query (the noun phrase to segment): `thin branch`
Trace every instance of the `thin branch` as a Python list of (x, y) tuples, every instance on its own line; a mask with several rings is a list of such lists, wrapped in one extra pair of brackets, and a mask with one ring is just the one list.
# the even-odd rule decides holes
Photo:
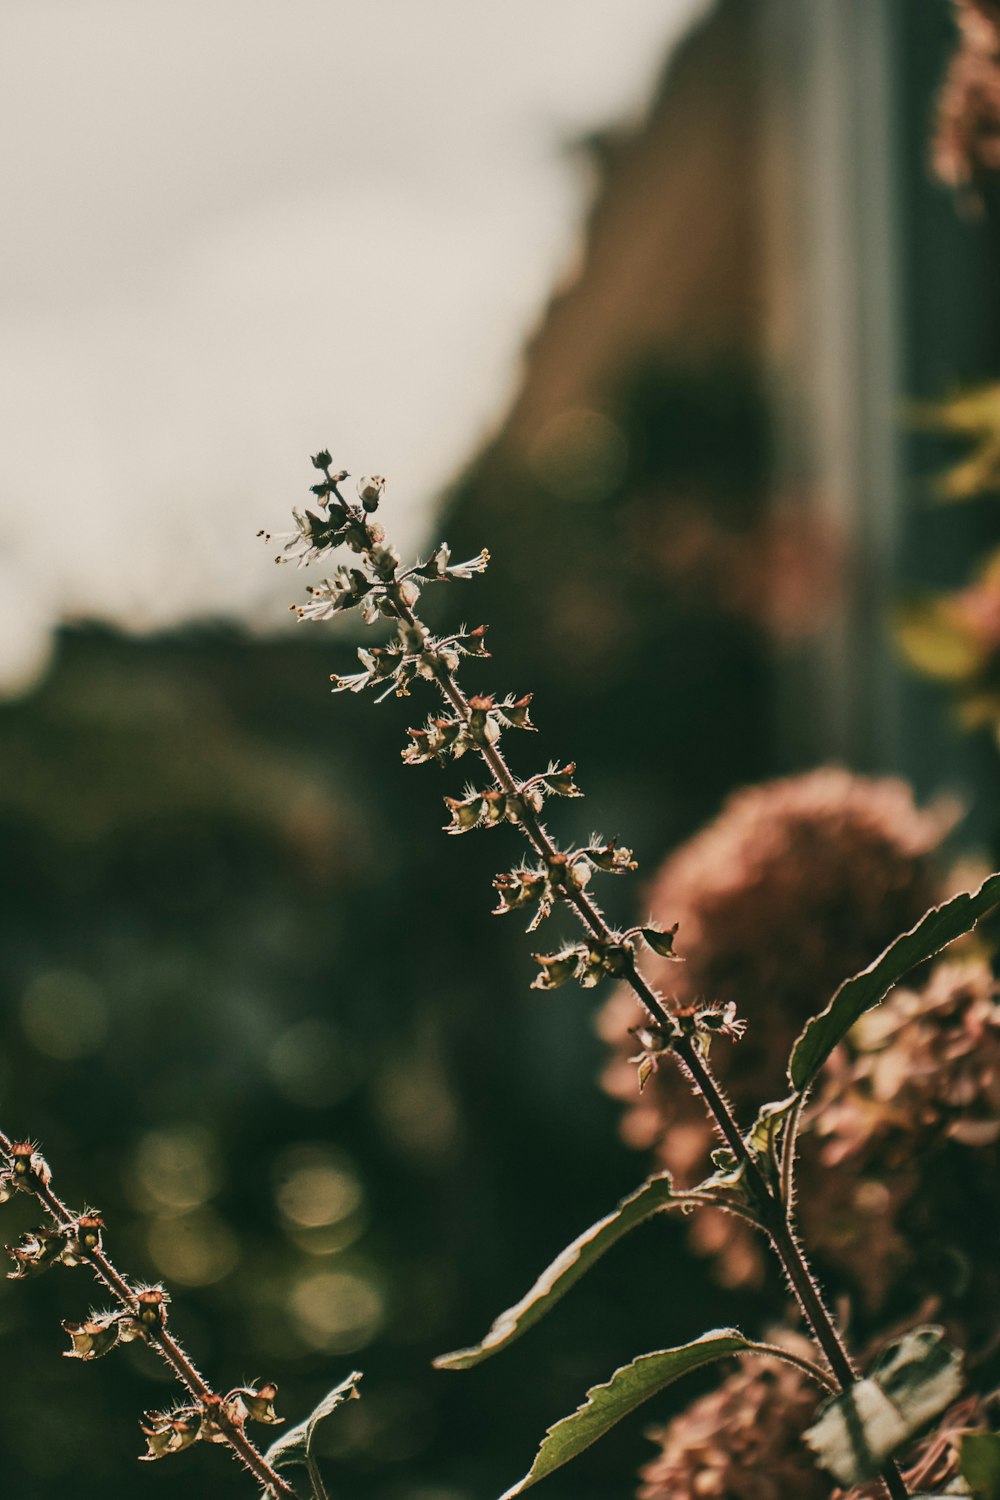
[(800, 1369), (824, 1389), (836, 1394), (839, 1388), (827, 1372), (811, 1360), (793, 1353), (781, 1346), (764, 1342), (754, 1342), (748, 1345), (748, 1352), (762, 1356), (777, 1358)]
[[(120, 1273), (103, 1249), (99, 1234), (94, 1245), (76, 1242), (73, 1256), (87, 1263), (96, 1280), (108, 1289), (121, 1311), (142, 1327), (145, 1340), (159, 1355), (201, 1409), (211, 1408), (211, 1419), (238, 1460), (278, 1500), (298, 1500), (296, 1493), (268, 1464), (262, 1454), (246, 1434), (241, 1422), (233, 1420), (222, 1397), (216, 1394), (169, 1328), (166, 1301), (157, 1302), (154, 1318), (146, 1318), (141, 1288), (136, 1288)], [(10, 1182), (36, 1199), (60, 1231), (72, 1231), (80, 1220), (52, 1188), (50, 1169), (35, 1149), (27, 1153), (0, 1131), (0, 1150)]]

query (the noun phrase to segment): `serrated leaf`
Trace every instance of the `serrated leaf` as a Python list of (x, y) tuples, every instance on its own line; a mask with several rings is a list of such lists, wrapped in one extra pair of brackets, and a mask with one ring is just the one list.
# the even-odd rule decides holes
[(709, 1332), (688, 1345), (644, 1354), (615, 1372), (609, 1381), (588, 1390), (584, 1403), (571, 1415), (554, 1424), (547, 1432), (529, 1472), (500, 1498), (511, 1500), (585, 1450), (639, 1405), (683, 1375), (704, 1365), (754, 1348), (737, 1329), (723, 1329)]
[(822, 1466), (847, 1488), (874, 1479), (887, 1460), (927, 1422), (944, 1410), (960, 1393), (963, 1382), (960, 1353), (945, 1342), (943, 1330), (931, 1326), (914, 1329), (884, 1349), (869, 1378), (862, 1380), (823, 1406), (815, 1423), (802, 1436)]
[(303, 1422), (282, 1434), (269, 1448), (264, 1456), (270, 1467), (279, 1470), (296, 1465), (310, 1468), (312, 1461), (311, 1448), (315, 1430), (318, 1424), (333, 1414), (344, 1402), (358, 1396), (357, 1386), (362, 1378), (361, 1372), (354, 1372), (326, 1394)]
[(962, 1439), (960, 1461), (961, 1472), (969, 1487), (969, 1491), (975, 1500), (1000, 1500), (1000, 1435), (992, 1433), (969, 1433)]
[(971, 931), (980, 917), (1000, 903), (1000, 874), (992, 874), (975, 894), (964, 893), (928, 912), (914, 928), (897, 939), (867, 968), (841, 985), (826, 1008), (807, 1023), (792, 1050), (789, 1066), (789, 1077), (793, 1087), (800, 1093), (807, 1089), (830, 1054), (862, 1014), (871, 1009), (912, 969), (933, 956), (955, 939)]
[(478, 1344), (441, 1356), (434, 1361), (435, 1367), (443, 1369), (466, 1369), (478, 1364), (515, 1340), (542, 1317), (614, 1244), (651, 1215), (690, 1199), (692, 1194), (676, 1196), (669, 1173), (661, 1173), (648, 1179), (640, 1188), (620, 1202), (616, 1209), (581, 1234), (550, 1264), (523, 1298), (498, 1316), (485, 1336)]

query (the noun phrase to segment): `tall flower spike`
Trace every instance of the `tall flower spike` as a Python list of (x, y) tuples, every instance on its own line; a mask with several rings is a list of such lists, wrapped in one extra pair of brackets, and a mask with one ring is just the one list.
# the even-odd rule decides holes
[[(576, 796), (572, 764), (563, 769), (552, 765), (541, 776), (520, 780), (513, 774), (500, 743), (503, 729), (529, 726), (528, 699), (509, 698), (498, 704), (491, 695), (466, 695), (452, 662), (415, 614), (415, 577), (426, 583), (470, 576), (487, 565), (487, 552), (465, 564), (451, 565), (448, 549), (440, 547), (428, 561), (403, 572), (385, 565), (379, 575), (385, 594), (378, 597), (378, 612), (398, 619), (404, 660), (419, 659), (415, 670), (434, 683), (492, 777), (493, 787), (445, 800), (451, 816), (446, 831), (456, 834), (501, 821), (500, 807), (528, 842), (538, 863), (540, 882), (533, 872), (515, 872), (496, 881), (499, 914), (534, 900), (537, 908), (529, 932), (560, 902), (571, 907), (585, 930), (587, 943), (536, 957), (541, 969), (535, 987), (549, 988), (574, 976), (590, 984), (612, 965), (621, 972), (646, 1012), (650, 1031), (671, 1039), (671, 1048), (695, 1094), (704, 1105), (766, 1223), (772, 1245), (839, 1390), (848, 1391), (858, 1380), (844, 1343), (821, 1298), (777, 1185), (768, 1177), (744, 1136), (709, 1066), (706, 1041), (714, 1030), (738, 1034), (736, 1015), (703, 1007), (702, 1024), (679, 1029), (669, 1008), (635, 963), (632, 941), (639, 933), (615, 934), (588, 888), (592, 872), (623, 874), (636, 868), (631, 851), (595, 837), (586, 849), (560, 850), (541, 821), (539, 802), (547, 794)], [(358, 507), (343, 506), (346, 544), (366, 556), (371, 569), (385, 538)], [(415, 761), (430, 760), (431, 730), (413, 732), (405, 758)], [(906, 1492), (896, 1466), (889, 1461), (880, 1472), (892, 1500), (905, 1500)], [(651, 925), (647, 942), (655, 950), (667, 935)]]

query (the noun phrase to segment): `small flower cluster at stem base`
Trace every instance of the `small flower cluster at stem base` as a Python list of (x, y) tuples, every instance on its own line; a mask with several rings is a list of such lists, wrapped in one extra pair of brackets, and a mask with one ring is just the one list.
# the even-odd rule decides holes
[(237, 1388), (224, 1397), (210, 1394), (196, 1403), (182, 1404), (161, 1412), (148, 1413), (140, 1426), (147, 1443), (147, 1452), (141, 1455), (142, 1461), (153, 1461), (183, 1450), (199, 1441), (221, 1444), (229, 1443), (228, 1429), (242, 1430), (248, 1418), (263, 1424), (278, 1425), (284, 1420), (277, 1416), (274, 1407), (278, 1387), (272, 1382), (255, 1387)]
[(227, 1445), (274, 1500), (296, 1500), (293, 1488), (277, 1474), (243, 1431), (248, 1419), (268, 1424), (280, 1421), (274, 1411), (275, 1386), (271, 1383), (237, 1388), (224, 1397), (214, 1394), (207, 1386), (168, 1327), (169, 1294), (161, 1285), (139, 1285), (126, 1280), (108, 1258), (103, 1245), (104, 1220), (93, 1208), (74, 1215), (52, 1189), (52, 1172), (35, 1141), (11, 1141), (0, 1133), (0, 1202), (9, 1200), (16, 1191), (30, 1194), (49, 1216), (46, 1225), (26, 1233), (8, 1251), (15, 1265), (9, 1278), (21, 1281), (38, 1275), (55, 1265), (86, 1266), (114, 1298), (116, 1305), (106, 1310), (94, 1310), (81, 1322), (67, 1320), (61, 1325), (71, 1341), (64, 1357), (89, 1362), (137, 1339), (147, 1343), (168, 1365), (191, 1399), (165, 1412), (148, 1414), (141, 1426), (148, 1446), (144, 1459), (160, 1458), (202, 1440)]
[(15, 1264), (15, 1269), (8, 1273), (8, 1279), (23, 1279), (40, 1274), (56, 1263), (73, 1268), (85, 1262), (93, 1253), (101, 1249), (101, 1232), (104, 1226), (101, 1216), (93, 1211), (88, 1211), (65, 1225), (40, 1227), (23, 1235), (19, 1245), (5, 1247)]

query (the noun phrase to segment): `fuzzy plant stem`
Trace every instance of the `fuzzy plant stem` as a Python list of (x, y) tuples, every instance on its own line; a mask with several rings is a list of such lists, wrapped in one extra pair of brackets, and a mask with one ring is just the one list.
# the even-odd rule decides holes
[[(801, 1310), (840, 1390), (846, 1391), (860, 1380), (796, 1237), (789, 1204), (766, 1179), (742, 1135), (730, 1105), (693, 1036), (677, 1035), (669, 1009), (637, 968), (633, 951), (628, 952), (622, 974), (653, 1021), (668, 1036), (679, 1063), (702, 1100), (716, 1129), (744, 1170), (747, 1184), (759, 1208), (760, 1219)], [(324, 451), (313, 459), (314, 467), (323, 471), (326, 482), (313, 490), (330, 509), (329, 537), (312, 528), (316, 518), (299, 517), (299, 537), (292, 540), (291, 549), (318, 551), (347, 535), (353, 550), (365, 554), (384, 591), (390, 612), (414, 633), (427, 634), (412, 605), (419, 591), (409, 591), (408, 578), (422, 575), (419, 567), (400, 573), (394, 556), (383, 547), (382, 527), (374, 527), (366, 514), (378, 506), (384, 480), (362, 481), (365, 510), (346, 501), (337, 487), (347, 473), (331, 474), (330, 455)], [(439, 689), (494, 778), (500, 792), (518, 802), (517, 826), (547, 869), (562, 857), (494, 739), (475, 733), (474, 708), (452, 668), (439, 658), (433, 675)], [(592, 939), (604, 946), (621, 945), (596, 901), (580, 886), (567, 882), (560, 891)], [(891, 1500), (910, 1500), (897, 1464), (889, 1462), (879, 1476)], [(329, 614), (300, 608), (300, 617), (324, 618)], [(359, 600), (348, 591), (334, 610)], [(362, 579), (362, 592), (372, 586)]]
[[(167, 1311), (163, 1306), (157, 1326), (148, 1329), (147, 1339), (194, 1400), (200, 1404), (210, 1403), (213, 1409), (213, 1419), (224, 1434), (226, 1442), (236, 1457), (258, 1482), (278, 1500), (300, 1500), (295, 1491), (273, 1470), (242, 1428), (227, 1417), (221, 1402), (167, 1325)], [(92, 1249), (81, 1248), (79, 1254), (87, 1261), (96, 1280), (107, 1288), (124, 1313), (139, 1318), (140, 1305), (136, 1292), (99, 1245)], [(59, 1229), (71, 1229), (78, 1219), (52, 1188), (45, 1175), (30, 1169), (20, 1180), (21, 1184), (44, 1208)], [(13, 1169), (15, 1162), (15, 1144), (0, 1131), (0, 1150), (8, 1168)]]
[[(690, 1037), (678, 1037), (673, 1048), (701, 1098), (718, 1133), (739, 1160), (764, 1210), (766, 1230), (789, 1284), (841, 1391), (858, 1382), (858, 1375), (834, 1321), (822, 1299), (817, 1283), (795, 1234), (789, 1212), (764, 1177), (745, 1142), (731, 1108), (708, 1063)], [(571, 889), (564, 893), (587, 931), (600, 942), (611, 944), (615, 937), (600, 907), (586, 891)], [(669, 1031), (671, 1019), (660, 998), (631, 961), (624, 977), (652, 1019)], [(517, 822), (533, 849), (546, 863), (558, 853), (538, 816), (526, 805)], [(503, 791), (515, 797), (521, 787), (497, 745), (481, 744), (477, 749)], [(470, 705), (453, 672), (442, 671), (437, 679), (441, 693), (465, 725), (471, 721)], [(891, 1500), (908, 1500), (908, 1491), (897, 1465), (890, 1461), (879, 1475)], [(397, 607), (401, 618), (413, 628), (421, 626), (413, 610), (397, 597)]]

